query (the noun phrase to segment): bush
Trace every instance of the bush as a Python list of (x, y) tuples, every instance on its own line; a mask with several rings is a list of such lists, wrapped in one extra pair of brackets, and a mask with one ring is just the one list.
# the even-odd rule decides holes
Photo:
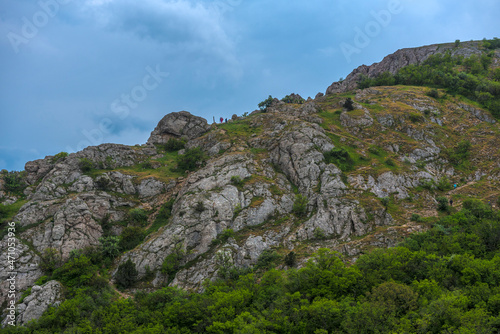
[(441, 191), (445, 191), (451, 189), (452, 187), (450, 182), (448, 178), (446, 177), (441, 177), (438, 182), (437, 184), (437, 188)]
[(147, 223), (148, 216), (145, 210), (137, 208), (130, 210), (128, 214), (129, 218), (129, 221), (134, 225), (141, 226), (145, 226)]
[(47, 275), (51, 275), (55, 270), (61, 266), (62, 262), (61, 256), (59, 252), (54, 248), (46, 248), (41, 255), (41, 260), (39, 264), (40, 269)]
[(164, 147), (167, 152), (171, 152), (178, 151), (185, 148), (186, 141), (183, 139), (170, 138), (167, 142)]
[(290, 267), (294, 267), (296, 264), (296, 256), (295, 252), (291, 251), (285, 256), (284, 261), (285, 264)]
[(4, 174), (3, 177), (5, 190), (6, 190), (13, 193), (17, 193), (22, 192), (22, 191), (25, 187), (24, 183), (19, 172), (17, 172), (12, 171)]
[(300, 217), (302, 217), (306, 215), (307, 211), (308, 201), (307, 197), (304, 196), (300, 194), (296, 196), (293, 206), (292, 210), (294, 214)]
[(390, 158), (389, 158), (385, 160), (385, 164), (392, 167), (396, 166), (395, 162)]
[(422, 219), (420, 215), (418, 214), (413, 213), (410, 219), (412, 221), (418, 222), (422, 221)]
[(212, 246), (217, 246), (217, 245), (226, 243), (228, 239), (229, 239), (235, 236), (235, 231), (234, 233), (233, 229), (225, 229), (221, 234), (217, 236), (217, 238), (212, 240), (211, 245)]
[(313, 232), (313, 235), (314, 239), (318, 240), (322, 240), (326, 239), (326, 235), (324, 231), (324, 230), (319, 227), (316, 227)]
[(193, 171), (204, 165), (206, 160), (206, 156), (204, 152), (198, 146), (193, 148), (189, 149), (183, 154), (177, 157), (177, 169), (182, 172), (187, 171)]
[(455, 41), (454, 47), (455, 45), (455, 47), (459, 47), (460, 43), (460, 40), (458, 39), (456, 40)]
[(97, 267), (92, 264), (90, 259), (83, 255), (82, 256), (72, 259), (67, 262), (62, 266), (54, 271), (53, 278), (60, 281), (69, 287), (76, 288), (88, 285), (94, 280), (97, 273)]
[(354, 161), (350, 155), (345, 149), (341, 148), (333, 148), (331, 151), (324, 153), (324, 156), (326, 163), (333, 163), (338, 167), (344, 172), (350, 171), (354, 169)]
[(388, 197), (382, 197), (384, 198), (380, 198), (381, 202), (384, 207), (387, 207), (388, 206), (390, 202), (390, 198)]
[(238, 188), (241, 188), (244, 184), (244, 180), (242, 180), (240, 176), (232, 176), (230, 180), (231, 184), (232, 184)]
[(116, 236), (109, 236), (107, 237), (102, 237), (99, 239), (100, 245), (100, 250), (103, 255), (105, 258), (114, 259), (120, 254), (120, 248), (119, 246), (120, 238)]
[(351, 98), (347, 98), (343, 105), (343, 106), (347, 111), (351, 111), (355, 109), (354, 107), (353, 100)]
[(167, 256), (164, 260), (162, 264), (161, 272), (169, 276), (169, 280), (173, 278), (178, 270), (180, 269), (182, 261), (185, 255), (185, 251), (182, 248), (182, 244), (178, 243), (174, 248), (172, 253)]
[(68, 155), (68, 153), (66, 152), (61, 152), (57, 154), (52, 158), (52, 162), (55, 163), (62, 159), (66, 158)]
[(432, 89), (426, 93), (427, 96), (437, 99), (439, 98), (439, 93), (437, 89)]
[(126, 289), (132, 287), (136, 283), (138, 276), (138, 272), (134, 263), (129, 259), (120, 265), (117, 270), (115, 279), (117, 287), (121, 289)]
[(267, 249), (263, 251), (259, 257), (255, 266), (255, 269), (270, 269), (270, 268), (275, 266), (277, 262), (281, 259), (281, 256), (274, 250)]
[(92, 161), (91, 161), (87, 158), (81, 158), (79, 161), (78, 165), (80, 169), (83, 173), (87, 173), (91, 172), (94, 168), (94, 165)]
[(134, 248), (141, 243), (144, 238), (144, 234), (143, 230), (139, 227), (135, 226), (127, 227), (121, 233), (118, 245), (121, 251), (126, 251), (130, 250)]
[(439, 196), (441, 197), (437, 197), (436, 200), (438, 203), (438, 208), (436, 208), (440, 211), (447, 212), (449, 211), (449, 202), (447, 198), (443, 196)]
[(95, 183), (97, 188), (97, 189), (105, 191), (108, 190), (111, 183), (110, 179), (105, 176), (101, 176), (97, 178)]
[(263, 112), (267, 112), (267, 109), (273, 104), (274, 100), (274, 99), (270, 94), (269, 97), (265, 100), (259, 103), (258, 106)]

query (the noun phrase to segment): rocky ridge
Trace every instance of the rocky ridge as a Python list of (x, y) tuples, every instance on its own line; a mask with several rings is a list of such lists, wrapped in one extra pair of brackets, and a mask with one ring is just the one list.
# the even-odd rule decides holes
[[(146, 144), (132, 147), (113, 144), (104, 144), (65, 156), (51, 156), (27, 163), (22, 176), (25, 187), (23, 194), (8, 193), (0, 183), (0, 203), (10, 206), (19, 205), (18, 211), (9, 218), (17, 223), (16, 241), (17, 299), (31, 286), (31, 293), (18, 306), (20, 324), (36, 318), (48, 307), (57, 305), (64, 295), (58, 281), (50, 281), (40, 286), (34, 284), (44, 274), (40, 267), (47, 249), (54, 250), (64, 262), (75, 250), (100, 247), (102, 237), (121, 236), (128, 227), (137, 227), (146, 234), (144, 240), (115, 259), (111, 272), (115, 278), (118, 266), (130, 259), (139, 271), (140, 288), (153, 289), (168, 285), (197, 290), (203, 289), (203, 281), (216, 279), (222, 266), (248, 268), (256, 264), (266, 251), (275, 251), (283, 257), (293, 251), (298, 256), (298, 266), (320, 247), (330, 247), (344, 254), (346, 261), (354, 261), (358, 255), (374, 247), (393, 247), (408, 234), (426, 229), (425, 223), (410, 221), (411, 213), (423, 215), (436, 214), (436, 195), (457, 196), (456, 202), (467, 196), (492, 197), (495, 191), (490, 189), (480, 194), (475, 186), (482, 183), (497, 185), (500, 179), (498, 150), (500, 127), (488, 112), (454, 96), (442, 102), (427, 96), (425, 87), (378, 87), (355, 91), (352, 95), (355, 109), (351, 111), (342, 108), (347, 96), (333, 93), (353, 90), (357, 72), (372, 75), (420, 61), (446, 47), (429, 47), (399, 51), (377, 65), (358, 69), (341, 84), (329, 88), (326, 95), (299, 105), (277, 101), (265, 112), (255, 112), (247, 117), (236, 117), (226, 124), (210, 125), (203, 119), (184, 111), (167, 115), (160, 121)], [(469, 160), (479, 168), (472, 171), (452, 163), (449, 155), (464, 132), (468, 133), (473, 149)], [(174, 169), (176, 160), (198, 146), (207, 159), (191, 172)], [(7, 302), (7, 263), (8, 235), (0, 241), (0, 305)], [(174, 152), (164, 149), (169, 139), (185, 139), (185, 148)], [(130, 218), (134, 209), (146, 213), (146, 220), (138, 225)], [(467, 184), (457, 190), (439, 189), (440, 182)], [(158, 218), (167, 207), (168, 219), (162, 221)], [(350, 158), (349, 168), (341, 161), (347, 154)], [(172, 268), (165, 271), (165, 262)]]

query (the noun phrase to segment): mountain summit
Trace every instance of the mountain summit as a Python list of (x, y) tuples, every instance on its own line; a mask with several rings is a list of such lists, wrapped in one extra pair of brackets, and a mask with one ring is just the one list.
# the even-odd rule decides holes
[[(334, 83), (313, 100), (305, 101), (296, 94), (293, 99), (272, 99), (261, 109), (221, 124), (208, 124), (204, 119), (183, 111), (166, 115), (157, 125), (145, 145), (103, 144), (70, 154), (64, 152), (27, 163), (23, 172), (3, 172), (0, 184), (0, 215), (4, 229), (0, 247), (0, 304), (6, 306), (14, 299), (18, 311), (16, 321), (19, 326), (39, 317), (48, 309), (72, 298), (71, 290), (89, 283), (120, 288), (127, 293), (177, 286), (190, 291), (206, 291), (208, 282), (235, 276), (257, 269), (304, 267), (312, 254), (325, 247), (343, 254), (345, 263), (354, 263), (359, 257), (375, 248), (393, 247), (413, 233), (429, 230), (432, 220), (460, 208), (465, 200), (475, 198), (496, 206), (500, 176), (500, 129), (497, 118), (500, 54), (494, 41), (455, 43), (400, 50), (376, 64), (358, 67), (344, 81)], [(15, 299), (9, 293), (9, 252), (12, 242), (16, 245), (15, 257), (16, 286)], [(79, 276), (86, 267), (94, 276)], [(5, 306), (4, 324), (8, 323), (8, 310)], [(8, 229), (15, 225), (15, 234)]]

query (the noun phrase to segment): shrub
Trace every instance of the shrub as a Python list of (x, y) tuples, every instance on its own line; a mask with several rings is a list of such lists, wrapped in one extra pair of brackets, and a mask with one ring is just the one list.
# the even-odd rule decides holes
[(377, 155), (375, 156), (380, 156), (382, 154), (381, 150), (377, 146), (371, 145), (368, 149), (368, 151), (372, 154)]
[(396, 166), (395, 162), (390, 158), (389, 158), (385, 160), (385, 164), (392, 167)]
[(171, 280), (176, 272), (180, 269), (182, 261), (185, 255), (185, 251), (182, 248), (182, 244), (178, 242), (175, 246), (172, 253), (167, 256), (164, 260), (162, 264), (161, 272), (168, 275)]
[(259, 103), (258, 106), (263, 112), (267, 112), (267, 109), (273, 104), (274, 100), (274, 99), (270, 94), (269, 97), (265, 100)]
[(125, 228), (121, 233), (118, 245), (120, 250), (123, 251), (131, 250), (141, 243), (144, 238), (144, 233), (140, 227), (135, 226), (131, 226)]
[(229, 239), (235, 236), (235, 231), (234, 233), (233, 229), (225, 229), (221, 234), (217, 236), (217, 238), (212, 240), (211, 245), (211, 246), (215, 246), (217, 245), (226, 243), (228, 239)]
[(430, 97), (437, 99), (438, 97), (439, 99), (439, 93), (437, 89), (432, 89), (425, 94)]
[(458, 39), (456, 40), (455, 41), (454, 46), (457, 47), (459, 47), (460, 43), (460, 40)]
[(244, 185), (244, 180), (242, 180), (240, 176), (232, 176), (230, 180), (231, 184), (232, 184), (237, 187), (240, 188)]
[(106, 237), (102, 237), (99, 239), (100, 245), (100, 250), (104, 257), (107, 258), (113, 259), (117, 257), (120, 253), (119, 242), (120, 242), (120, 238), (116, 236), (110, 236)]
[(437, 184), (437, 188), (441, 191), (445, 191), (451, 189), (452, 187), (450, 182), (448, 178), (444, 176), (440, 178)]
[(341, 148), (333, 148), (331, 151), (324, 153), (324, 158), (327, 163), (333, 163), (343, 171), (345, 172), (350, 171), (354, 169), (354, 161), (350, 155), (345, 149)]
[(296, 256), (295, 252), (291, 251), (285, 256), (284, 261), (285, 264), (290, 267), (294, 267), (296, 264)]
[(129, 259), (120, 265), (117, 270), (115, 279), (117, 287), (121, 289), (126, 289), (131, 287), (137, 282), (138, 272), (134, 263)]
[(390, 202), (390, 198), (388, 197), (384, 197), (380, 199), (383, 206), (386, 207), (388, 206)]
[(182, 172), (187, 171), (193, 171), (200, 167), (204, 164), (206, 160), (206, 156), (204, 152), (199, 147), (195, 147), (187, 150), (184, 154), (177, 157), (177, 169)]
[(417, 123), (424, 122), (424, 119), (420, 114), (416, 113), (410, 113), (409, 116), (410, 121), (414, 123)]
[(41, 255), (41, 260), (39, 264), (40, 269), (47, 275), (51, 275), (55, 270), (61, 266), (62, 262), (61, 256), (59, 252), (54, 248), (46, 248)]
[(324, 230), (319, 227), (316, 227), (313, 232), (313, 235), (314, 239), (318, 240), (322, 240), (326, 239), (326, 235), (324, 231)]
[(6, 190), (13, 193), (18, 193), (22, 191), (25, 186), (21, 177), (20, 173), (18, 172), (11, 171), (4, 174), (3, 177), (5, 190)]
[(449, 211), (449, 202), (447, 198), (443, 196), (439, 196), (441, 197), (437, 197), (436, 200), (438, 203), (438, 208), (436, 208), (440, 211), (447, 212)]
[(137, 208), (130, 210), (128, 214), (129, 217), (129, 221), (134, 225), (143, 226), (147, 224), (148, 215), (146, 214), (145, 210)]
[(164, 147), (167, 152), (171, 152), (178, 151), (185, 148), (186, 141), (183, 139), (170, 138), (167, 142)]
[(281, 256), (274, 250), (267, 249), (263, 251), (259, 257), (255, 266), (255, 269), (270, 269), (270, 268), (275, 266), (277, 261), (278, 262), (281, 258)]
[(307, 211), (308, 201), (307, 197), (304, 196), (300, 194), (296, 196), (293, 206), (292, 210), (294, 214), (300, 217), (302, 217), (306, 215)]
[(53, 278), (60, 281), (69, 287), (77, 288), (82, 286), (87, 285), (93, 281), (97, 273), (97, 267), (92, 264), (90, 259), (83, 255), (82, 256), (72, 259), (67, 262), (62, 266), (54, 271)]
[(94, 167), (94, 165), (92, 161), (91, 161), (87, 158), (81, 158), (79, 161), (78, 165), (80, 169), (83, 173), (88, 173), (92, 171)]
[(343, 105), (343, 106), (347, 111), (351, 111), (355, 109), (354, 107), (353, 100), (351, 98), (347, 98)]
[(286, 103), (298, 104), (302, 104), (306, 101), (300, 95), (294, 94), (290, 94), (292, 95), (287, 95), (283, 98), (280, 100)]
[(61, 152), (57, 154), (52, 158), (52, 162), (55, 163), (62, 159), (63, 159), (68, 156), (68, 153), (66, 152)]
[(432, 179), (429, 179), (425, 180), (421, 180), (420, 182), (420, 186), (425, 189), (429, 190), (433, 190), (436, 186), (435, 181)]
[(422, 219), (420, 215), (418, 214), (413, 213), (410, 219), (411, 221), (420, 222)]

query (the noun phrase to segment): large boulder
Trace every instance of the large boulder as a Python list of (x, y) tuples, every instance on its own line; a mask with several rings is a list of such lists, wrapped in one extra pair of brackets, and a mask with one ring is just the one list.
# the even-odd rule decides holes
[(31, 320), (37, 319), (51, 306), (56, 306), (61, 302), (63, 286), (59, 282), (52, 280), (41, 286), (35, 285), (32, 287), (30, 295), (24, 299), (22, 303), (18, 305), (17, 309), (19, 313), (16, 320), (18, 325), (22, 325), (27, 323)]
[(193, 139), (198, 137), (210, 130), (210, 126), (204, 118), (193, 115), (186, 111), (181, 111), (168, 114), (160, 121), (152, 133), (147, 143), (150, 144), (164, 144), (171, 138), (180, 138)]

